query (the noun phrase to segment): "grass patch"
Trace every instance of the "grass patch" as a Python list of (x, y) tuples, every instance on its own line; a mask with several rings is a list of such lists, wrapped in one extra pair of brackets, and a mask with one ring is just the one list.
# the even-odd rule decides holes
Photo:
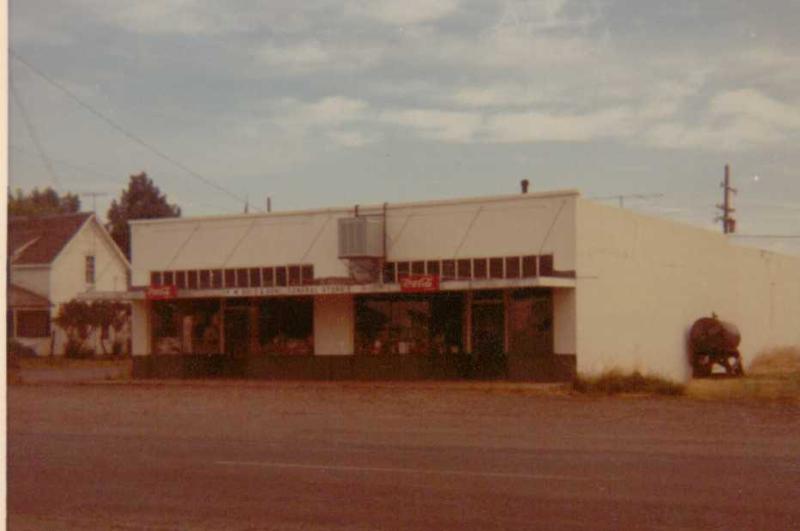
[(573, 389), (579, 393), (612, 395), (623, 394), (640, 394), (674, 396), (679, 396), (685, 393), (685, 386), (660, 377), (644, 375), (637, 371), (630, 373), (625, 373), (615, 370), (606, 372), (597, 377), (590, 377), (578, 376), (573, 383)]
[(800, 347), (779, 347), (761, 353), (751, 362), (744, 378), (699, 379), (691, 381), (686, 394), (694, 398), (714, 400), (740, 400), (800, 402)]

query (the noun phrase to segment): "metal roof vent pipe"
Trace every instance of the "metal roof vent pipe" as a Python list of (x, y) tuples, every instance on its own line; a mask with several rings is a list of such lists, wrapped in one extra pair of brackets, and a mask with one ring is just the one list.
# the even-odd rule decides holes
[(528, 179), (524, 179), (520, 181), (521, 188), (521, 192), (522, 194), (526, 194), (528, 193), (529, 185), (530, 184)]

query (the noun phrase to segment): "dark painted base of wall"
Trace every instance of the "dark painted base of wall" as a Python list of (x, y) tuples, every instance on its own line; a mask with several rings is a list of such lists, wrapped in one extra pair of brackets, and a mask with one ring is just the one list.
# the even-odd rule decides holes
[(571, 381), (576, 375), (576, 357), (572, 355), (556, 355), (536, 357), (514, 354), (490, 359), (473, 360), (465, 356), (432, 356), (414, 355), (392, 356), (265, 356), (249, 358), (236, 358), (225, 355), (154, 355), (133, 357), (133, 377), (139, 379), (175, 379), (238, 378), (280, 380), (309, 380), (326, 381), (349, 380), (376, 380), (391, 381), (485, 379), (538, 382), (558, 382)]

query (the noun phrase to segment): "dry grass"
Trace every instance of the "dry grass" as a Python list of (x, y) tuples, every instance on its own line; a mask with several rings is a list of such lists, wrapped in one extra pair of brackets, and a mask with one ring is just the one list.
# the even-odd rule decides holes
[(620, 371), (613, 370), (596, 377), (584, 377), (580, 376), (573, 382), (573, 389), (579, 393), (613, 395), (624, 394), (678, 396), (684, 394), (685, 389), (683, 385), (659, 377), (644, 375), (637, 371), (630, 373), (624, 373)]
[(694, 398), (714, 400), (748, 400), (800, 402), (800, 347), (781, 347), (768, 350), (758, 355), (751, 363), (745, 377), (732, 379), (727, 378), (695, 380), (691, 382), (687, 389), (687, 394)]
[(776, 374), (788, 374), (800, 372), (800, 347), (778, 347), (764, 352), (757, 356), (751, 363), (749, 367), (748, 372), (755, 375)]

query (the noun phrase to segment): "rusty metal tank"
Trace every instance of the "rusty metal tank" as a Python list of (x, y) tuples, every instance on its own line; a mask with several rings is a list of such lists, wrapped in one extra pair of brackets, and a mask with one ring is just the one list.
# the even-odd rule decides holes
[(690, 329), (689, 340), (692, 351), (696, 354), (719, 354), (727, 352), (736, 352), (741, 341), (741, 335), (737, 326), (731, 323), (719, 320), (716, 316), (699, 318)]

